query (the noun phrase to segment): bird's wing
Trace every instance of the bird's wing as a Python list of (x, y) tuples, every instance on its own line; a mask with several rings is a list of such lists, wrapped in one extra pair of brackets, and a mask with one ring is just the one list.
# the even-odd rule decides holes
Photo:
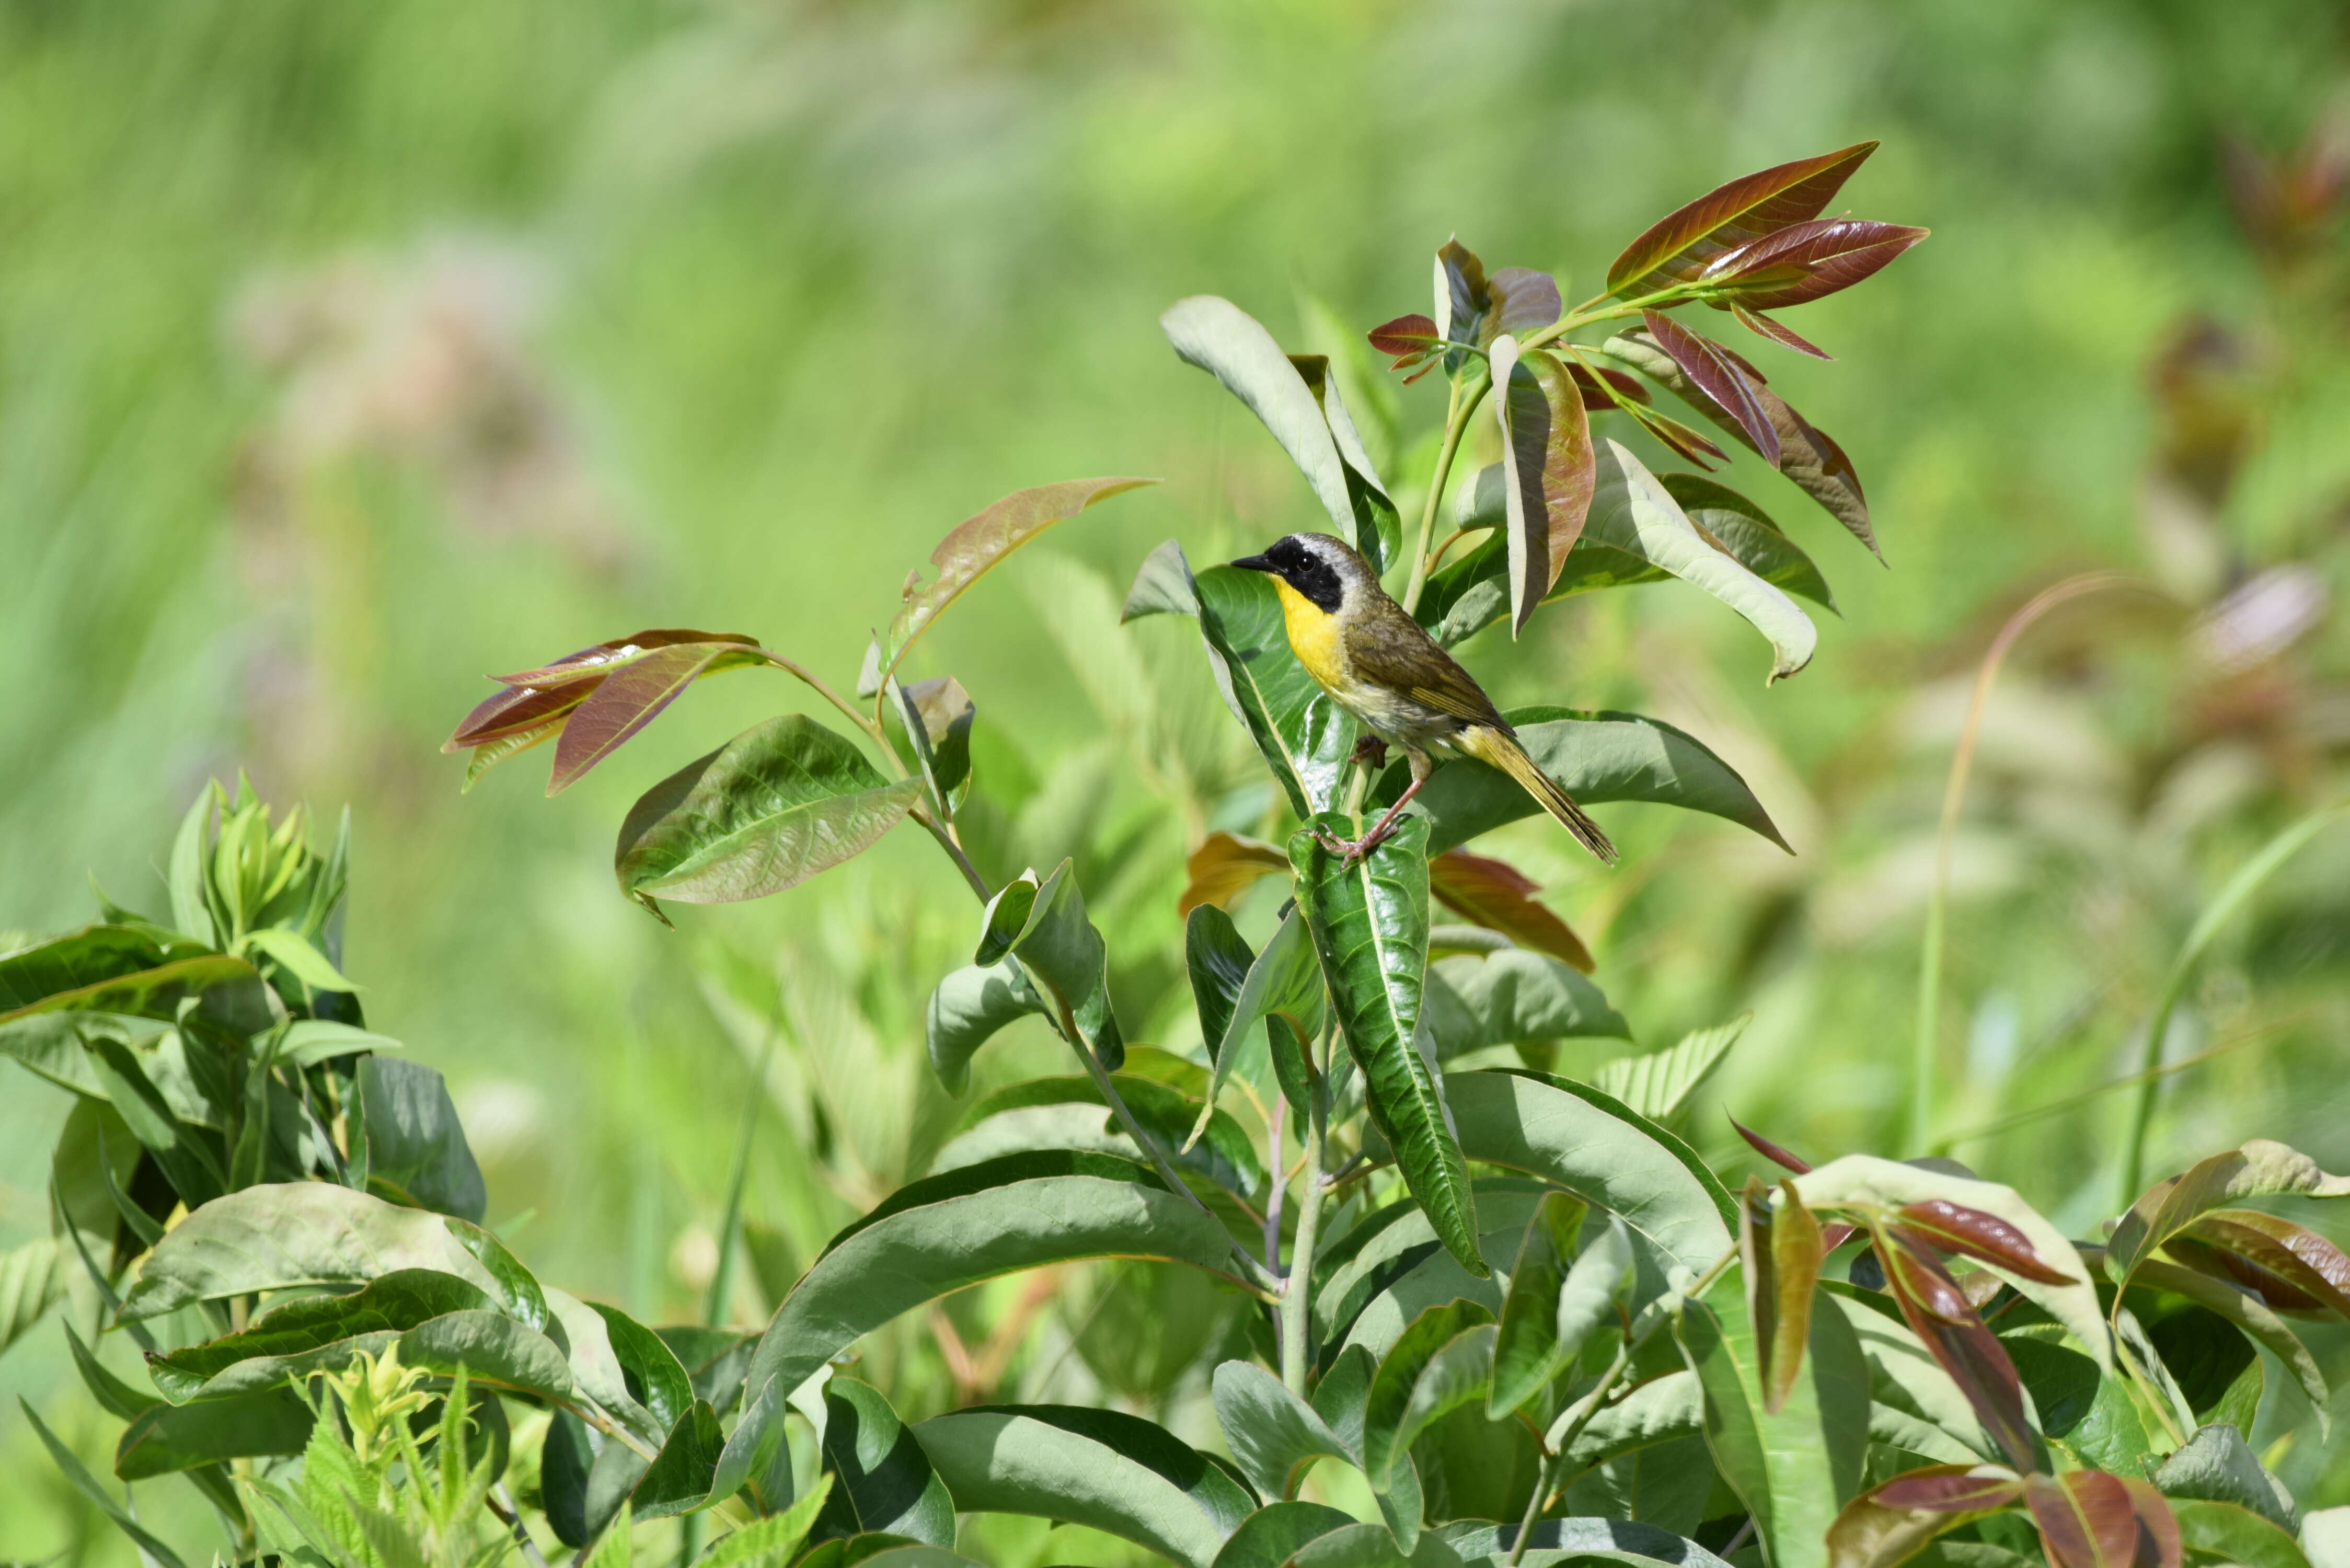
[(1464, 721), (1506, 728), (1493, 704), (1468, 672), (1397, 606), (1386, 606), (1364, 617), (1347, 631), (1347, 651), (1357, 678)]

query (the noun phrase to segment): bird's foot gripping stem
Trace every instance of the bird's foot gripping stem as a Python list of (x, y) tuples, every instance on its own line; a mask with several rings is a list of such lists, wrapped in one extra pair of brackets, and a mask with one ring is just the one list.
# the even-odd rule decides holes
[(1405, 808), (1419, 792), (1425, 779), (1416, 778), (1371, 829), (1357, 840), (1347, 841), (1328, 834), (1317, 827), (1314, 836), (1326, 851), (1342, 857), (1341, 870), (1346, 869), (1367, 857), (1395, 833), (1396, 826)]
[(1367, 732), (1360, 737), (1349, 759), (1350, 763), (1367, 763), (1374, 773), (1385, 771), (1388, 759), (1388, 742), (1377, 734)]

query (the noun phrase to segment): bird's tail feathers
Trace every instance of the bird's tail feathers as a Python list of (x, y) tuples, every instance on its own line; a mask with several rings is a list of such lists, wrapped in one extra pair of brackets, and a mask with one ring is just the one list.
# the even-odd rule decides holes
[(1602, 863), (1613, 867), (1619, 854), (1606, 835), (1557, 783), (1545, 774), (1513, 737), (1486, 725), (1464, 729), (1453, 741), (1464, 752), (1508, 774)]

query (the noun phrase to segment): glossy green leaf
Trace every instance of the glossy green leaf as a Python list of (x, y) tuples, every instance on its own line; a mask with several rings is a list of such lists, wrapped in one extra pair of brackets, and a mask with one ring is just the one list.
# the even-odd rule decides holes
[[(1634, 1259), (1630, 1241), (1619, 1220), (1612, 1220), (1596, 1233), (1588, 1246), (1567, 1261), (1554, 1226), (1546, 1229), (1539, 1216), (1518, 1259), (1520, 1272), (1531, 1270), (1531, 1279), (1513, 1272), (1495, 1349), (1493, 1392), (1488, 1412), (1497, 1417), (1522, 1406), (1572, 1362), (1594, 1331), (1615, 1319), (1634, 1278)], [(1553, 1193), (1544, 1205), (1564, 1221), (1566, 1203), (1582, 1210), (1580, 1201)]]
[(2179, 1294), (2224, 1318), (2282, 1362), (2312, 1406), (2322, 1439), (2330, 1436), (2331, 1391), (2325, 1376), (2310, 1350), (2284, 1322), (2255, 1294), (2178, 1265), (2157, 1259), (2139, 1262), (2132, 1272), (2135, 1282)]
[(1255, 956), (1243, 977), (1222, 1036), (1211, 1052), (1214, 1062), (1208, 1099), (1211, 1104), (1233, 1074), (1256, 1059), (1257, 1029), (1270, 1017), (1283, 1018), (1304, 1038), (1316, 1038), (1324, 1026), (1326, 1008), (1325, 981), (1304, 911), (1295, 909), (1285, 916), (1262, 953)]
[(2298, 1511), (2289, 1489), (2262, 1464), (2241, 1432), (2232, 1425), (2214, 1424), (2196, 1429), (2185, 1445), (2168, 1456), (2149, 1478), (2159, 1490), (2177, 1502), (2183, 1500), (2229, 1504), (2254, 1512), (2288, 1533), (2299, 1529)]
[(1375, 569), (1383, 571), (1398, 558), (1402, 531), (1397, 506), (1389, 497), (1363, 443), (1326, 356), (1307, 354), (1287, 357), (1319, 406), (1341, 461), (1348, 498), (1351, 526), (1340, 530), (1371, 562)]
[(1681, 1140), (1590, 1086), (1547, 1075), (1520, 1072), (1469, 1072), (1447, 1076), (1448, 1098), (1466, 1157), (1539, 1177), (1615, 1215), (1673, 1264), (1701, 1273), (1732, 1246), (1735, 1212), (1730, 1195), (1702, 1160)]
[(130, 1481), (172, 1473), (232, 1459), (301, 1454), (314, 1424), (310, 1407), (290, 1389), (284, 1387), (183, 1406), (157, 1404), (132, 1418), (118, 1442), (114, 1464), (117, 1476)]
[(1488, 954), (1452, 956), (1431, 964), (1427, 971), (1422, 1026), (1440, 1061), (1495, 1045), (1564, 1038), (1630, 1038), (1630, 1027), (1592, 981), (1555, 957), (1520, 949), (1506, 949)]
[(2110, 1345), (2088, 1268), (2069, 1241), (2010, 1188), (1864, 1155), (1846, 1156), (1794, 1179), (1804, 1202), (1816, 1211), (1852, 1205), (1892, 1209), (1939, 1200), (1991, 1214), (2021, 1234), (2043, 1266), (2070, 1282), (2052, 1285), (1987, 1260), (1983, 1263), (2064, 1324), (2104, 1369), (2112, 1366)]
[(1115, 1072), (1123, 1062), (1123, 1044), (1107, 991), (1106, 948), (1100, 934), (1089, 921), (1072, 861), (1065, 859), (1037, 888), (1019, 931), (1010, 939), (1008, 950), (1021, 962), (1036, 994), (1047, 1002), (1064, 1033), (1090, 1050), (1105, 1068)]
[[(996, 1091), (973, 1105), (962, 1120), (962, 1130), (934, 1158), (932, 1169), (945, 1171), (1029, 1148), (1092, 1148), (1139, 1161), (1145, 1158), (1114, 1120), (1090, 1077), (1068, 1076), (1024, 1081)], [(1194, 1099), (1169, 1085), (1121, 1073), (1112, 1080), (1138, 1123), (1170, 1153), (1171, 1162), (1245, 1197), (1260, 1191), (1265, 1176), (1261, 1157), (1244, 1128), (1227, 1112), (1213, 1110), (1197, 1144), (1182, 1147), (1202, 1108)], [(1076, 1141), (1035, 1141), (1065, 1137)]]
[(1245, 726), (1300, 817), (1330, 808), (1355, 742), (1355, 722), (1302, 667), (1289, 645), (1277, 590), (1266, 575), (1216, 566), (1196, 576), (1201, 628), (1211, 656), (1211, 670), (1229, 706)]
[(1147, 1421), (1115, 1412), (1032, 1407), (1006, 1407), (958, 1411), (920, 1423), (913, 1431), (951, 1494), (957, 1511), (1024, 1513), (1081, 1524), (1132, 1541), (1177, 1562), (1209, 1568), (1230, 1533), (1253, 1507), (1246, 1493), (1201, 1456)]
[(1459, 1301), (1430, 1308), (1416, 1317), (1382, 1357), (1371, 1382), (1365, 1407), (1362, 1443), (1363, 1469), (1376, 1489), (1388, 1486), (1397, 1459), (1436, 1416), (1483, 1394), (1490, 1373), (1492, 1334), (1486, 1332), (1472, 1351), (1449, 1356), (1422, 1400), (1419, 1380), (1457, 1341), (1473, 1328), (1492, 1329), (1492, 1314), (1475, 1302)]
[(1718, 1469), (1752, 1514), (1772, 1568), (1817, 1568), (1827, 1562), (1826, 1534), (1843, 1505), (1860, 1490), (1867, 1441), (1869, 1380), (1857, 1342), (1841, 1313), (1813, 1314), (1804, 1368), (1779, 1410), (1768, 1410), (1762, 1355), (1738, 1281), (1723, 1280), (1703, 1300), (1688, 1303), (1675, 1332), (1705, 1394), (1705, 1435)]
[(1401, 1550), (1391, 1530), (1378, 1524), (1356, 1523), (1334, 1531), (1298, 1549), (1289, 1561), (1291, 1568), (1459, 1568), (1461, 1559), (1435, 1534), (1421, 1534), (1409, 1550)]
[(233, 1367), (259, 1358), (294, 1357), (368, 1334), (400, 1333), (448, 1312), (488, 1309), (494, 1303), (487, 1292), (456, 1275), (429, 1269), (402, 1269), (385, 1273), (350, 1294), (301, 1297), (283, 1303), (255, 1319), (246, 1330), (149, 1358), (150, 1375), (167, 1397), (181, 1403), (207, 1392), (206, 1383)]
[(398, 1343), (401, 1363), (448, 1375), (463, 1367), (476, 1385), (542, 1398), (559, 1399), (572, 1392), (573, 1380), (565, 1353), (554, 1341), (499, 1312), (470, 1310), (451, 1313), (426, 1321), (400, 1335)]
[[(1530, 756), (1578, 803), (1586, 806), (1616, 801), (1644, 801), (1707, 813), (1745, 826), (1785, 848), (1787, 845), (1744, 781), (1700, 742), (1672, 726), (1633, 713), (1536, 707), (1511, 711), (1507, 715)], [(1542, 809), (1515, 780), (1481, 762), (1463, 757), (1441, 761), (1414, 805), (1430, 821), (1430, 852), (1445, 850)], [(1383, 804), (1397, 798), (1407, 778), (1399, 763), (1381, 778), (1373, 797)]]
[(152, 1318), (197, 1302), (301, 1285), (365, 1282), (400, 1269), (440, 1270), (499, 1296), (505, 1288), (459, 1241), (441, 1215), (398, 1206), (333, 1184), (301, 1182), (250, 1188), (206, 1204), (168, 1233), (151, 1253), (125, 1300), (121, 1316), (126, 1323)]
[(766, 1329), (745, 1382), (745, 1414), (731, 1438), (714, 1485), (716, 1495), (730, 1495), (770, 1458), (780, 1441), (783, 1397), (858, 1337), (906, 1311), (968, 1285), (1024, 1269), (1094, 1256), (1147, 1257), (1183, 1262), (1231, 1278), (1232, 1261), (1223, 1228), (1188, 1199), (1164, 1190), (1148, 1168), (1100, 1154), (1023, 1154), (910, 1184), (837, 1240), (794, 1289)]
[(1505, 334), (1493, 340), (1490, 372), (1502, 393), (1492, 399), (1501, 425), (1505, 517), (1504, 531), (1513, 636), (1518, 635), (1555, 583), (1585, 526), (1596, 486), (1595, 457), (1582, 396), (1557, 358), (1538, 349), (1521, 357), (1514, 340)]
[(112, 1497), (68, 1447), (60, 1441), (21, 1395), (18, 1405), (54, 1463), (75, 1490), (92, 1503), (134, 1542), (140, 1551), (161, 1568), (187, 1568), (184, 1563), (169, 1545), (141, 1526), (122, 1503)]
[(2172, 1511), (2183, 1549), (2189, 1563), (2241, 1564), (2244, 1568), (2335, 1568), (2333, 1563), (2322, 1562), (2315, 1540), (2297, 1543), (2293, 1534), (2260, 1513), (2222, 1501), (2173, 1501)]
[(2152, 1449), (2137, 1406), (2121, 1376), (2105, 1376), (2088, 1356), (2064, 1345), (2034, 1338), (2015, 1336), (2002, 1342), (2026, 1390), (2031, 1394), (2037, 1428), (2054, 1449), (2098, 1469), (2124, 1474), (2144, 1474)]
[(1351, 1527), (1357, 1522), (1351, 1516), (1322, 1503), (1301, 1501), (1274, 1501), (1254, 1512), (1232, 1533), (1214, 1559), (1212, 1568), (1284, 1568), (1299, 1549), (1334, 1531)]
[(1816, 217), (1877, 143), (1870, 140), (1829, 153), (1783, 164), (1731, 181), (1664, 217), (1631, 243), (1609, 268), (1608, 292), (1627, 300), (1651, 293), (1670, 284), (1696, 279), (1712, 259), (1752, 239)]
[(397, 1202), (453, 1215), (479, 1223), (486, 1209), (486, 1191), (480, 1169), (467, 1142), (441, 1073), (411, 1061), (370, 1055), (360, 1059), (357, 1070), (359, 1091), (363, 1099), (370, 1189)]
[(0, 1026), (39, 1013), (64, 1011), (109, 1012), (172, 1020), (181, 1002), (218, 985), (256, 978), (255, 970), (241, 959), (206, 953), (192, 943), (162, 943), (146, 930), (119, 926), (95, 926), (0, 958)]
[(1346, 467), (1323, 408), (1305, 377), (1263, 326), (1228, 300), (1213, 296), (1194, 296), (1177, 302), (1162, 314), (1159, 323), (1179, 357), (1211, 374), (1255, 414), (1298, 466), (1337, 533), (1361, 548), (1347, 488)]
[(83, 1040), (96, 1083), (139, 1140), (154, 1158), (181, 1198), (199, 1206), (226, 1190), (226, 1144), (215, 1127), (181, 1117), (177, 1111), (184, 1106), (193, 1116), (211, 1113), (213, 1107), (190, 1103), (196, 1096), (182, 1096), (182, 1106), (175, 1106), (148, 1075), (140, 1056), (114, 1038), (85, 1034)]
[(1752, 1019), (1749, 1012), (1727, 1023), (1690, 1033), (1670, 1048), (1641, 1056), (1621, 1058), (1602, 1065), (1593, 1081), (1595, 1085), (1653, 1121), (1669, 1124), (1686, 1106), (1690, 1096), (1712, 1075)]
[[(1539, 1568), (1555, 1568), (1582, 1560), (1648, 1568), (1652, 1564), (1669, 1564), (1679, 1568), (1727, 1568), (1724, 1561), (1694, 1542), (1674, 1532), (1639, 1522), (1608, 1518), (1574, 1517), (1539, 1520), (1531, 1532), (1523, 1563)], [(1471, 1562), (1505, 1560), (1517, 1541), (1517, 1525), (1464, 1521), (1439, 1532), (1453, 1551)]]
[(1219, 1365), (1212, 1378), (1212, 1392), (1218, 1420), (1234, 1459), (1243, 1474), (1264, 1498), (1278, 1500), (1294, 1497), (1313, 1462), (1324, 1457), (1356, 1464), (1357, 1455), (1308, 1403), (1286, 1388), (1275, 1376), (1254, 1364), (1233, 1360)]
[(1152, 615), (1173, 613), (1197, 617), (1200, 605), (1190, 566), (1179, 541), (1170, 538), (1155, 548), (1138, 569), (1121, 609), (1120, 624)]
[(1202, 901), (1185, 910), (1186, 968), (1204, 1044), (1212, 1062), (1221, 1054), (1238, 1001), (1256, 956), (1236, 929), (1229, 915), (1213, 901)]
[(1057, 523), (1072, 518), (1099, 502), (1158, 482), (1148, 478), (1118, 477), (1067, 481), (1023, 490), (1002, 498), (951, 530), (930, 556), (937, 573), (929, 582), (910, 585), (882, 641), (876, 675), (884, 678), (893, 672), (908, 649), (950, 606), (1003, 558)]
[(1409, 815), (1367, 857), (1351, 863), (1322, 847), (1315, 830), (1340, 836), (1348, 830), (1345, 818), (1333, 815), (1315, 819), (1292, 836), (1287, 850), (1297, 871), (1300, 904), (1352, 1057), (1363, 1074), (1370, 1118), (1395, 1153), (1409, 1187), (1436, 1226), (1437, 1233), (1465, 1269), (1481, 1277), (1487, 1268), (1477, 1251), (1475, 1206), (1464, 1161), (1447, 1119), (1436, 1075), (1415, 1044), (1421, 1008), (1429, 925), (1425, 821)]
[(970, 735), (975, 720), (975, 705), (962, 684), (951, 677), (941, 677), (894, 688), (902, 724), (922, 774), (941, 808), (949, 815), (959, 810), (971, 784)]
[(1765, 581), (1835, 611), (1833, 594), (1815, 564), (1756, 503), (1704, 475), (1674, 471), (1657, 477), (1693, 524), (1718, 546)]
[(854, 1379), (837, 1377), (827, 1380), (823, 1393), (827, 1420), (821, 1442), (826, 1470), (836, 1480), (829, 1500), (814, 1528), (818, 1539), (873, 1532), (896, 1534), (939, 1546), (951, 1546), (955, 1534), (955, 1504), (920, 1443), (878, 1389)]
[(789, 714), (765, 721), (655, 785), (631, 809), (620, 831), (614, 868), (622, 891), (632, 898), (707, 904), (757, 898), (787, 888), (862, 852), (901, 819), (920, 796), (920, 779), (883, 780), (850, 742), (804, 715)]
[(926, 1037), (930, 1063), (947, 1091), (959, 1096), (968, 1089), (970, 1060), (998, 1031), (1022, 1017), (1045, 1011), (1017, 962), (1006, 960), (985, 965), (967, 965), (950, 972), (932, 993), (926, 1013)]

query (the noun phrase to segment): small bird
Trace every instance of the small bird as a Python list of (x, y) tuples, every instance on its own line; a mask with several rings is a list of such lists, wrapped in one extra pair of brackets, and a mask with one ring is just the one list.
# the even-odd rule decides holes
[(1430, 748), (1442, 745), (1507, 773), (1604, 864), (1614, 865), (1617, 852), (1603, 832), (1535, 763), (1476, 681), (1385, 591), (1367, 561), (1347, 544), (1333, 535), (1307, 533), (1285, 535), (1261, 555), (1233, 560), (1232, 566), (1272, 575), (1283, 606), (1287, 639), (1301, 664), (1336, 701), (1354, 714), (1377, 738), (1357, 753), (1391, 743), (1405, 752), (1412, 782), (1376, 826), (1354, 843), (1325, 839), (1325, 846), (1353, 860), (1367, 855), (1391, 834), (1399, 815), (1434, 771)]

